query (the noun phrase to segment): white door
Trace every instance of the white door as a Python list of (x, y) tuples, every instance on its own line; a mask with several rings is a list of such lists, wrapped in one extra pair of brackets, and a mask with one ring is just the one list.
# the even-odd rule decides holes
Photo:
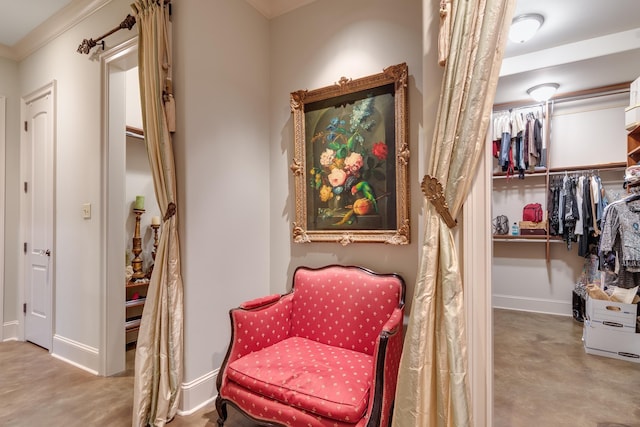
[(53, 259), (55, 255), (53, 251), (54, 154), (54, 98), (53, 85), (52, 84), (25, 100), (23, 122), (24, 141), (22, 148), (24, 152), (23, 158), (24, 172), (23, 177), (24, 209), (23, 213), (25, 266), (25, 339), (47, 349), (51, 350), (53, 333), (52, 312)]

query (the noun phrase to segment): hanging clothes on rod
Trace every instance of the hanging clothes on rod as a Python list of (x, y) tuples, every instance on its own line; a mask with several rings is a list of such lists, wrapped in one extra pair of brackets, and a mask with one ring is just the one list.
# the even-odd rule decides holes
[(519, 179), (524, 179), (526, 171), (546, 167), (544, 156), (543, 123), (543, 112), (542, 105), (527, 107), (495, 112), (493, 116), (493, 156), (498, 159), (498, 164), (502, 171), (507, 173), (508, 177), (514, 176), (517, 170)]
[(640, 190), (636, 187), (632, 189), (632, 194), (621, 200), (612, 203), (604, 209), (602, 224), (602, 234), (598, 252), (603, 271), (607, 273), (614, 278), (611, 284), (626, 289), (631, 289), (640, 285), (640, 234), (638, 229), (640, 222)]
[(601, 230), (601, 224), (605, 209), (609, 203), (600, 177), (596, 171), (591, 170), (580, 173), (557, 175), (552, 177), (549, 185), (547, 202), (549, 221), (549, 234), (556, 236), (562, 236), (567, 245), (568, 250), (572, 248), (573, 243), (578, 242), (578, 255), (584, 257), (593, 252), (593, 248), (598, 246)]

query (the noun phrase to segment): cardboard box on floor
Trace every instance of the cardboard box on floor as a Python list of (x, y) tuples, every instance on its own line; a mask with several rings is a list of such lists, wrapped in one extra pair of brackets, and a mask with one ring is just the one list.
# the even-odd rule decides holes
[(629, 333), (618, 331), (605, 329), (595, 326), (589, 321), (585, 319), (583, 333), (583, 340), (586, 353), (639, 363), (640, 363), (640, 333)]
[(587, 297), (583, 335), (583, 340), (586, 353), (639, 363), (640, 363), (640, 333), (636, 333), (636, 327), (639, 311), (638, 304), (628, 304), (612, 301), (600, 300)]
[(613, 301), (601, 300), (588, 297), (586, 301), (586, 309), (585, 316), (593, 325), (593, 327), (600, 327), (607, 329), (622, 331), (632, 333), (636, 333), (636, 326), (637, 318), (640, 314), (638, 311), (638, 304), (629, 304)]

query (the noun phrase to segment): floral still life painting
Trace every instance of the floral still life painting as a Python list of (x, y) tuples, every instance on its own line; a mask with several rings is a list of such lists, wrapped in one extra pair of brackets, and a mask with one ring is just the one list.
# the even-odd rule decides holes
[(295, 242), (334, 241), (344, 244), (355, 242), (381, 242), (404, 245), (409, 241), (407, 170), (409, 154), (406, 139), (406, 64), (385, 69), (384, 73), (357, 80), (342, 79), (336, 85), (314, 91), (293, 92), (291, 100), (296, 132), (296, 157), (291, 167), (296, 181), (296, 219), (293, 232)]
[[(310, 139), (311, 143), (308, 148), (311, 155), (307, 156), (313, 200), (310, 209), (315, 228), (330, 229), (336, 226), (345, 226), (353, 229), (374, 228), (390, 228), (389, 223), (395, 226), (393, 209), (387, 216), (386, 205), (388, 201), (393, 202), (395, 194), (387, 190), (394, 187), (395, 178), (386, 161), (389, 149), (388, 144), (394, 145), (393, 139), (387, 140), (385, 129), (389, 128), (389, 135), (393, 135), (393, 121), (384, 123), (385, 111), (393, 113), (393, 100), (391, 94), (371, 95), (364, 94), (364, 98), (349, 104), (319, 110), (306, 115), (306, 125), (317, 124)], [(385, 116), (392, 118), (392, 113)]]

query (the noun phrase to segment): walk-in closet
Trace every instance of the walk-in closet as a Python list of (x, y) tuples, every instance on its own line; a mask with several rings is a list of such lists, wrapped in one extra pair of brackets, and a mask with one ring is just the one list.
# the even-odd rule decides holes
[[(626, 195), (623, 185), (627, 153), (627, 134), (624, 124), (624, 111), (629, 105), (629, 86), (604, 88), (593, 94), (556, 99), (546, 104), (520, 105), (496, 105), (493, 122), (499, 123), (504, 116), (514, 123), (522, 121), (518, 116), (538, 116), (541, 123), (542, 143), (538, 163), (524, 168), (515, 157), (516, 167), (499, 165), (500, 159), (494, 157), (493, 195), (493, 216), (505, 215), (509, 222), (508, 235), (494, 234), (493, 283), (493, 307), (566, 315), (572, 314), (572, 291), (582, 271), (585, 253), (580, 244), (587, 239), (577, 230), (568, 238), (567, 227), (554, 226), (553, 193), (567, 181), (590, 182), (599, 187), (608, 201), (618, 200)], [(540, 234), (526, 234), (523, 229), (513, 235), (513, 225), (523, 221), (523, 209), (527, 204), (539, 203), (545, 215), (543, 228)], [(585, 246), (597, 244), (597, 239)]]
[[(625, 245), (629, 235), (639, 233), (640, 207), (633, 171), (640, 158), (640, 100), (638, 93), (640, 67), (628, 44), (640, 21), (636, 5), (625, 1), (613, 10), (596, 1), (587, 1), (589, 10), (597, 13), (597, 19), (586, 14), (584, 2), (518, 1), (511, 28), (527, 21), (539, 30), (528, 40), (514, 38), (507, 44), (492, 114), (485, 160), (491, 165), (492, 252), (493, 390), (493, 427), (553, 425), (574, 426), (639, 426), (640, 408), (636, 395), (624, 392), (640, 387), (640, 322), (636, 281), (640, 274), (635, 258), (640, 245)], [(537, 88), (549, 91), (545, 97), (533, 99)], [(610, 53), (598, 51), (604, 45)]]

